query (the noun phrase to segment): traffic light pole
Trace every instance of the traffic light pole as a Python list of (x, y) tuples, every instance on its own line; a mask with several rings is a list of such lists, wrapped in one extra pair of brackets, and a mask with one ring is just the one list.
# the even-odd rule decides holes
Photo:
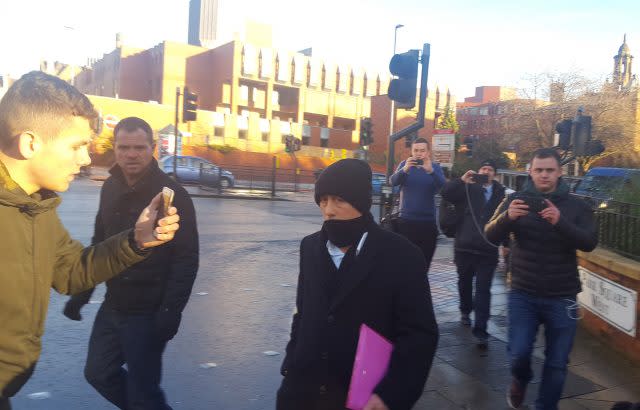
[[(387, 180), (393, 174), (395, 163), (395, 142), (415, 132), (424, 127), (424, 120), (426, 109), (427, 85), (430, 54), (430, 43), (424, 43), (421, 59), (422, 67), (419, 100), (419, 107), (416, 122), (405, 128), (389, 136), (388, 145), (387, 170)], [(393, 191), (386, 195), (383, 208), (381, 206), (381, 218), (390, 215), (392, 210), (394, 200), (393, 195)]]
[(181, 93), (180, 92), (180, 87), (176, 87), (176, 105), (175, 112), (174, 135), (174, 142), (173, 165), (173, 176), (174, 180), (178, 181), (177, 174), (177, 158), (178, 150), (177, 152), (178, 144), (178, 134), (179, 112), (179, 101)]

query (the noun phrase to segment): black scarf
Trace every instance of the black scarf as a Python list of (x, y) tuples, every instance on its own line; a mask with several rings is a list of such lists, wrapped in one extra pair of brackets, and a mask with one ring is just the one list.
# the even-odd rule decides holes
[(368, 225), (372, 221), (372, 217), (369, 213), (355, 219), (345, 220), (337, 220), (333, 219), (324, 221), (322, 228), (323, 232), (334, 245), (340, 248), (348, 246), (357, 246), (360, 239), (367, 230)]

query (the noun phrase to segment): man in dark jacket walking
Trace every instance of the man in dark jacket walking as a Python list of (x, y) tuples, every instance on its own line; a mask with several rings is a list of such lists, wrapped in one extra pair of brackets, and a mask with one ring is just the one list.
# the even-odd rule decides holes
[(296, 304), (297, 311), (293, 318), (291, 334), (281, 372), (284, 377), (277, 396), (277, 410), (344, 410), (354, 362), (360, 326), (365, 324), (392, 342), (394, 346), (387, 373), (373, 392), (364, 410), (409, 410), (420, 397), (430, 369), (437, 344), (438, 332), (431, 301), (430, 290), (424, 275), (426, 268), (424, 258), (419, 249), (402, 237), (378, 227), (369, 211), (371, 204), (371, 170), (365, 162), (353, 159), (337, 161), (322, 172), (316, 183), (315, 198), (325, 220), (321, 230), (302, 239), (300, 251), (300, 267)]
[(435, 251), (437, 238), (439, 233), (436, 223), (436, 217), (435, 196), (446, 182), (440, 165), (432, 161), (430, 145), (426, 139), (418, 138), (412, 144), (412, 156), (401, 162), (394, 173), (390, 178), (391, 185), (400, 187), (400, 211), (397, 226), (398, 232), (407, 238), (422, 250), (428, 271)]
[(168, 211), (171, 216), (160, 219), (156, 225), (156, 216), (162, 198), (154, 192), (133, 218), (136, 222), (122, 232), (116, 232), (87, 248), (71, 239), (55, 211), (61, 200), (55, 192), (65, 191), (82, 166), (89, 165), (88, 146), (99, 117), (88, 98), (61, 79), (39, 72), (30, 72), (14, 83), (0, 101), (0, 230), (2, 237), (0, 246), (0, 410), (10, 409), (9, 398), (15, 395), (27, 381), (33, 372), (40, 353), (51, 288), (62, 294), (76, 293), (109, 279), (128, 267), (144, 259), (150, 253), (146, 248), (162, 245), (173, 238), (179, 218), (174, 207)]
[[(484, 227), (504, 198), (505, 188), (494, 179), (496, 174), (496, 163), (491, 160), (485, 160), (481, 165), (477, 173), (471, 170), (467, 171), (464, 175), (445, 184), (441, 192), (442, 197), (456, 206), (456, 210), (462, 214), (456, 229), (454, 249), (455, 253), (454, 258), (458, 273), (458, 288), (460, 301), (461, 323), (467, 326), (471, 325), (470, 314), (473, 309), (475, 313), (475, 319), (472, 331), (478, 346), (485, 347), (488, 340), (487, 323), (490, 316), (490, 289), (498, 259), (498, 247), (487, 240), (484, 234)], [(477, 176), (484, 176), (486, 183), (475, 183)], [(473, 293), (473, 280), (475, 276), (475, 299)]]
[[(102, 188), (99, 209), (96, 219), (93, 242), (98, 242), (112, 234), (132, 226), (136, 215), (145, 202), (166, 185), (175, 191), (174, 203), (182, 210), (181, 229), (172, 243), (158, 248), (148, 259), (128, 269), (120, 276), (108, 281), (105, 300), (97, 314), (90, 339), (85, 375), (89, 383), (108, 400), (120, 409), (137, 410), (160, 410), (169, 409), (160, 385), (161, 375), (161, 357), (167, 342), (176, 334), (198, 270), (199, 254), (198, 235), (194, 208), (189, 193), (161, 170), (153, 157), (153, 132), (149, 124), (140, 118), (130, 117), (119, 121), (114, 130), (114, 147), (116, 162)], [(86, 292), (72, 297), (65, 306), (64, 314), (74, 320), (81, 320), (80, 308), (90, 300), (93, 288)], [(128, 369), (121, 367), (126, 363)]]
[(496, 244), (510, 236), (511, 260), (511, 290), (509, 296), (509, 317), (508, 345), (511, 362), (512, 381), (506, 396), (511, 408), (519, 408), (524, 400), (527, 385), (533, 377), (531, 366), (531, 356), (538, 328), (541, 323), (545, 328), (545, 362), (537, 400), (535, 405), (537, 410), (556, 410), (566, 378), (568, 360), (576, 330), (576, 295), (582, 290), (577, 268), (576, 250), (588, 252), (597, 246), (597, 230), (590, 207), (584, 202), (570, 195), (568, 186), (561, 178), (560, 156), (554, 149), (540, 149), (534, 153), (529, 172), (530, 177), (522, 191), (508, 196), (485, 229), (488, 239)]

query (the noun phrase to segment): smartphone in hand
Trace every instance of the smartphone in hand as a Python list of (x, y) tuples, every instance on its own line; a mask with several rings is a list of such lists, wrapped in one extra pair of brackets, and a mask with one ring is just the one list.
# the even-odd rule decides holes
[(471, 175), (471, 178), (473, 182), (483, 185), (488, 184), (489, 180), (488, 175), (484, 174), (478, 174), (476, 173)]
[(168, 212), (170, 207), (172, 206), (174, 198), (174, 192), (171, 188), (165, 187), (164, 187), (162, 191), (162, 197), (163, 201), (162, 212), (163, 210), (161, 217), (165, 217), (168, 216)]

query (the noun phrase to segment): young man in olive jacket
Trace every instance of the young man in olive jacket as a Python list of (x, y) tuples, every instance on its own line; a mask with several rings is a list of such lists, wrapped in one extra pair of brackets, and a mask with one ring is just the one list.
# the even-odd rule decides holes
[[(461, 323), (466, 326), (471, 326), (470, 312), (474, 311), (473, 335), (479, 347), (486, 347), (488, 340), (487, 323), (490, 316), (491, 288), (494, 272), (498, 262), (498, 246), (492, 244), (484, 236), (484, 227), (504, 198), (505, 188), (495, 180), (496, 164), (491, 160), (484, 160), (477, 172), (469, 170), (461, 177), (447, 182), (441, 192), (442, 198), (452, 203), (461, 214), (456, 228), (454, 248), (454, 258), (457, 268), (461, 318)], [(476, 183), (476, 176), (484, 176), (486, 183)], [(475, 278), (475, 298), (473, 294), (474, 276)]]
[(387, 373), (373, 391), (365, 410), (409, 410), (420, 397), (430, 369), (438, 340), (438, 331), (434, 316), (429, 286), (426, 277), (426, 264), (420, 249), (403, 237), (382, 229), (375, 223), (369, 210), (371, 205), (371, 170), (368, 164), (360, 160), (346, 159), (337, 162), (325, 169), (316, 182), (315, 196), (324, 220), (322, 230), (302, 239), (300, 251), (300, 267), (296, 304), (297, 311), (293, 318), (291, 336), (281, 370), (284, 377), (277, 396), (277, 410), (344, 410), (353, 367), (360, 326), (365, 324), (392, 342), (394, 347)]
[[(181, 228), (171, 243), (158, 248), (145, 260), (126, 270), (119, 276), (107, 281), (105, 300), (97, 314), (90, 339), (85, 374), (87, 381), (104, 397), (120, 409), (138, 409), (161, 410), (170, 409), (160, 386), (162, 354), (167, 343), (177, 332), (181, 319), (181, 314), (189, 298), (199, 265), (199, 245), (194, 206), (187, 191), (162, 171), (153, 157), (154, 146), (153, 131), (147, 122), (137, 117), (130, 117), (119, 121), (114, 130), (114, 147), (116, 162), (102, 188), (98, 213), (96, 217), (93, 242), (100, 242), (104, 237), (133, 226), (135, 216), (154, 193), (166, 186), (175, 191), (174, 203), (181, 211)], [(70, 298), (63, 313), (72, 319), (81, 320), (80, 309), (89, 301), (93, 288)]]
[(584, 202), (570, 195), (568, 186), (561, 178), (562, 173), (559, 154), (554, 149), (541, 149), (535, 152), (530, 165), (529, 178), (522, 191), (509, 195), (501, 205), (485, 229), (488, 238), (495, 244), (510, 236), (511, 260), (511, 289), (509, 295), (509, 312), (508, 347), (511, 360), (512, 381), (506, 396), (511, 408), (519, 408), (524, 400), (527, 385), (533, 377), (531, 366), (531, 356), (539, 325), (545, 325), (545, 363), (535, 406), (536, 410), (555, 410), (560, 399), (566, 376), (568, 360), (576, 330), (576, 295), (582, 290), (577, 268), (576, 250), (590, 252), (596, 247), (598, 239), (597, 230), (590, 207)]
[(174, 207), (169, 212), (170, 216), (160, 219), (157, 228), (155, 220), (161, 201), (161, 195), (155, 196), (147, 207), (141, 210), (134, 228), (115, 234), (88, 248), (71, 239), (61, 223), (55, 210), (61, 200), (53, 191), (65, 191), (82, 166), (89, 165), (88, 145), (99, 117), (89, 100), (71, 85), (55, 77), (39, 72), (30, 72), (14, 83), (0, 101), (0, 230), (2, 237), (0, 246), (0, 409), (10, 409), (9, 398), (16, 394), (33, 373), (40, 351), (51, 288), (66, 294), (77, 293), (109, 279), (128, 267), (144, 259), (150, 247), (161, 245), (172, 239), (179, 219)]

